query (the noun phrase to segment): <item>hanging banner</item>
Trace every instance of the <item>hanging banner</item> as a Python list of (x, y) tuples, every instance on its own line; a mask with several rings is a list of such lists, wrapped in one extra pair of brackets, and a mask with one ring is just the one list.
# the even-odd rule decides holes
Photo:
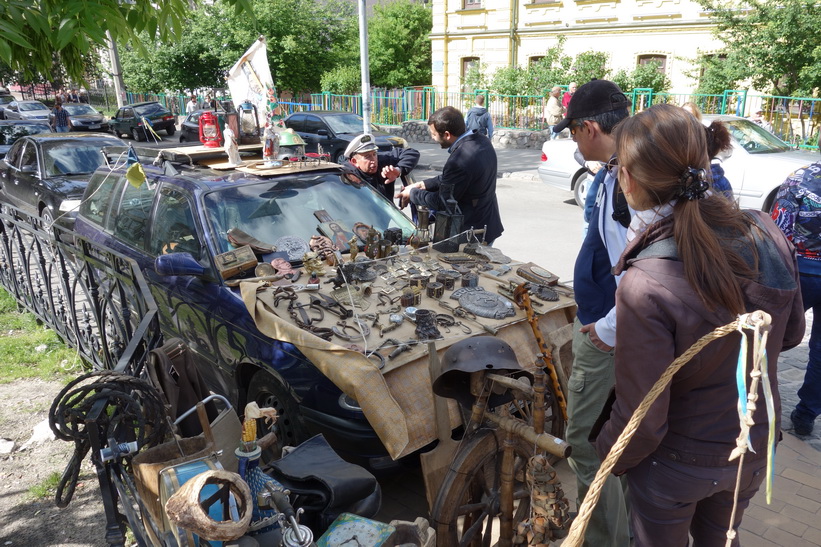
[(260, 36), (229, 71), (227, 81), (235, 108), (244, 102), (248, 101), (255, 105), (257, 109), (259, 127), (264, 127), (268, 110), (268, 102), (270, 97), (275, 95), (273, 82), (267, 58), (266, 41), (265, 36)]

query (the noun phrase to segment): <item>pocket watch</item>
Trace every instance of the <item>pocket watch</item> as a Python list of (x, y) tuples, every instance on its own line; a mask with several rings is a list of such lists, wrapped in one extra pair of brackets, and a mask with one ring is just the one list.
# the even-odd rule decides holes
[(342, 513), (330, 526), (317, 542), (317, 547), (381, 547), (386, 541), (396, 530), (394, 526), (349, 513)]

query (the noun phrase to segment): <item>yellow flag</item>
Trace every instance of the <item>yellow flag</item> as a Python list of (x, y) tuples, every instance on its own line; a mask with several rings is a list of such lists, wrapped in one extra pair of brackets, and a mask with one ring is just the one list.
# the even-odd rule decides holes
[(136, 188), (139, 188), (146, 180), (146, 176), (141, 164), (139, 163), (134, 163), (127, 169), (126, 174), (126, 178), (130, 184)]

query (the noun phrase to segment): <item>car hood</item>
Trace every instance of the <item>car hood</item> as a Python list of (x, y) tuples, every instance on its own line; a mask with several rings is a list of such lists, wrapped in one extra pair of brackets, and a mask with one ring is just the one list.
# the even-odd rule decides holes
[(84, 174), (80, 175), (58, 176), (47, 178), (45, 181), (51, 189), (54, 192), (68, 198), (81, 198), (91, 178), (91, 174)]
[(27, 111), (23, 112), (18, 112), (22, 119), (27, 119), (48, 120), (51, 113), (49, 111)]

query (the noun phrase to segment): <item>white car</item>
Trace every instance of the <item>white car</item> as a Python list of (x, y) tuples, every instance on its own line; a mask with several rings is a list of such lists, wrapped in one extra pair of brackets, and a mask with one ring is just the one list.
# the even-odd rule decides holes
[[(794, 170), (819, 160), (817, 153), (794, 149), (769, 132), (747, 119), (728, 115), (704, 115), (703, 124), (708, 125), (715, 120), (723, 121), (733, 137), (733, 154), (724, 160), (722, 165), (741, 208), (770, 211), (779, 186)], [(542, 181), (554, 187), (574, 192), (577, 203), (583, 208), (588, 179), (587, 170), (574, 159), (576, 145), (570, 138), (545, 141), (542, 150), (542, 159), (538, 172)]]

